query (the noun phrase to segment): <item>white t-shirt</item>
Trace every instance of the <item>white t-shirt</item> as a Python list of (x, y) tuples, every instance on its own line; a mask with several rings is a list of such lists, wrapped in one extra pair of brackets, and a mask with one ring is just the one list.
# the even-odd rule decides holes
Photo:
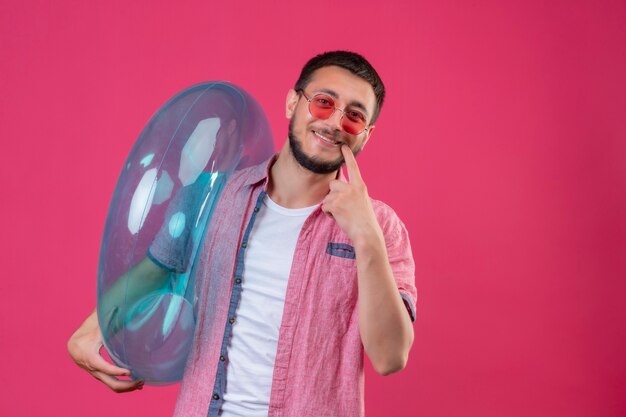
[(264, 207), (257, 214), (244, 256), (244, 267), (241, 298), (236, 314), (228, 349), (228, 361), (226, 365), (226, 385), (220, 417), (267, 417), (273, 371), (288, 279), (298, 237), (304, 222), (317, 205), (298, 209), (287, 209), (275, 203), (266, 195), (263, 201)]

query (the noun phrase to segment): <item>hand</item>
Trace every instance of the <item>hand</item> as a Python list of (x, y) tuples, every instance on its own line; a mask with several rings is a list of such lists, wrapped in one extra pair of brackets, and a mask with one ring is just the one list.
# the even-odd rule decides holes
[(75, 363), (114, 391), (118, 393), (128, 392), (142, 389), (145, 381), (137, 381), (121, 380), (116, 377), (122, 376), (130, 376), (130, 371), (126, 369), (118, 367), (108, 362), (100, 355), (100, 351), (103, 346), (103, 340), (97, 317), (97, 313), (95, 310), (77, 330), (70, 338), (67, 345), (69, 354)]
[(356, 160), (352, 151), (347, 145), (342, 145), (341, 150), (343, 154), (349, 178), (349, 182), (338, 180), (331, 181), (329, 194), (325, 197), (322, 203), (322, 210), (327, 214), (332, 216), (347, 236), (355, 243), (363, 239), (367, 240), (373, 233), (381, 237), (382, 234), (373, 210), (366, 186), (361, 176)]

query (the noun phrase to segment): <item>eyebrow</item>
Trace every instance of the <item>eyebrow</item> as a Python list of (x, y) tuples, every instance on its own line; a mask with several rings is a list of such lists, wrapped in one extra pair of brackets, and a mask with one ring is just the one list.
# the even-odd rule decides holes
[[(363, 111), (366, 117), (370, 116), (365, 105), (358, 101), (353, 101), (349, 103), (348, 103), (346, 107), (350, 107), (349, 106), (357, 108)], [(320, 93), (324, 93), (329, 95), (337, 100), (340, 96), (333, 90), (325, 88), (322, 88), (320, 89), (315, 90), (314, 94)]]

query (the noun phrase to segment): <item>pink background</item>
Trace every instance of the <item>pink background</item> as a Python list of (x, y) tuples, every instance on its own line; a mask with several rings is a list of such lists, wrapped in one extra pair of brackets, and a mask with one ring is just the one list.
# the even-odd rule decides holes
[(388, 88), (388, 98), (374, 135), (358, 160), (371, 195), (392, 205), (409, 228), (415, 257), (419, 299), (415, 342), (407, 369), (399, 374), (381, 378), (367, 364), (366, 407), (368, 416), (466, 417), (591, 416), (626, 416), (626, 3), (617, 1), (304, 2), (224, 1), (219, 2), (109, 1), (3, 1), (0, 5), (0, 177), (0, 248), (3, 270), (0, 282), (0, 344), (3, 376), (0, 391), (0, 416), (51, 416), (171, 415), (177, 387), (149, 388), (132, 394), (116, 395), (72, 364), (66, 352), (65, 341), (94, 307), (98, 252), (107, 209), (116, 181), (129, 150), (150, 116), (174, 93), (199, 81), (226, 79), (244, 87), (259, 100), (268, 113), (279, 146), (285, 139), (284, 98), (307, 58), (324, 50), (347, 48), (363, 53), (378, 69)]

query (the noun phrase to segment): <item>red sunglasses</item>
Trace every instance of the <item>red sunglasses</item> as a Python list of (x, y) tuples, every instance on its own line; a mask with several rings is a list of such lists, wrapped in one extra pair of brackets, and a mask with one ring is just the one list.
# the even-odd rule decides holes
[(334, 113), (336, 109), (342, 112), (341, 122), (341, 126), (344, 131), (353, 135), (357, 135), (370, 129), (366, 126), (366, 119), (363, 113), (355, 109), (349, 108), (345, 110), (336, 107), (333, 98), (326, 94), (321, 93), (317, 94), (310, 98), (306, 95), (302, 89), (298, 89), (309, 103), (309, 112), (315, 118), (324, 120), (330, 118)]

